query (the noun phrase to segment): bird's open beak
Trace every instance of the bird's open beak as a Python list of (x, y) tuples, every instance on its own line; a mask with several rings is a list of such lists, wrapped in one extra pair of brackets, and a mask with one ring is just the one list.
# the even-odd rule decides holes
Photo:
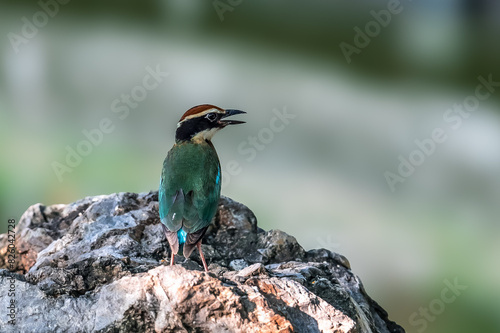
[(227, 118), (227, 117), (239, 114), (245, 114), (246, 112), (238, 110), (230, 109), (226, 109), (224, 114), (219, 122), (220, 124), (224, 126), (228, 125), (241, 124), (245, 123), (245, 121), (231, 120), (222, 120), (223, 118)]

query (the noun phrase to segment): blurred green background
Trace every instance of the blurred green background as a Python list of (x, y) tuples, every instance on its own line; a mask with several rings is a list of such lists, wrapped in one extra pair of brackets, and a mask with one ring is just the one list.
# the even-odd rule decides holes
[[(184, 1), (71, 1), (56, 8), (53, 1), (42, 0), (46, 8), (35, 1), (0, 1), (0, 142), (2, 161), (0, 168), (0, 231), (5, 232), (8, 218), (18, 219), (27, 207), (35, 203), (70, 203), (82, 197), (123, 191), (142, 192), (157, 189), (162, 161), (172, 143), (178, 118), (191, 106), (205, 103), (248, 111), (245, 126), (232, 127), (214, 138), (225, 173), (223, 193), (251, 207), (264, 229), (281, 229), (295, 236), (306, 249), (324, 247), (347, 256), (368, 291), (407, 332), (500, 332), (500, 241), (500, 87), (454, 130), (442, 118), (447, 110), (475, 92), (480, 75), (500, 82), (500, 2), (483, 0), (402, 1), (386, 26), (372, 24), (369, 44), (352, 54), (349, 64), (339, 46), (343, 42), (353, 45), (357, 26), (363, 31), (374, 18), (370, 11), (386, 10), (392, 1)], [(417, 147), (414, 141), (429, 138), (435, 128), (443, 128), (449, 138), (392, 192), (383, 174), (387, 171), (397, 173), (399, 154), (407, 158)], [(468, 287), (442, 310), (439, 302), (446, 280)], [(57, 176), (53, 164), (67, 165), (68, 148), (88, 150), (77, 164)], [(141, 89), (149, 68), (169, 73), (154, 90)], [(111, 132), (94, 136), (96, 145), (86, 146), (84, 132), (96, 129), (104, 118), (111, 122)], [(284, 111), (295, 117), (283, 126), (273, 118)], [(418, 312), (431, 306), (432, 318), (426, 319)], [(120, 101), (131, 93), (141, 101), (136, 103)]]

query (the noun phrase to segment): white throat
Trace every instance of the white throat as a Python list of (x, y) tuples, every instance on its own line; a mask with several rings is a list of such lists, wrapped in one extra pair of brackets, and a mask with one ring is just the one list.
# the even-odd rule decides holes
[(211, 141), (211, 140), (214, 135), (220, 128), (211, 128), (213, 129), (208, 129), (198, 133), (192, 138), (192, 141), (197, 142), (204, 141), (206, 140)]

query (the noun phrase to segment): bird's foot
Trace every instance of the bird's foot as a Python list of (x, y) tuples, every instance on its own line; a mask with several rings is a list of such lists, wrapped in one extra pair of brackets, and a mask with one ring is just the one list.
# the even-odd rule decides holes
[(201, 246), (201, 241), (197, 243), (197, 247), (200, 255), (200, 257), (202, 261), (205, 272), (208, 272), (208, 268), (202, 251)]
[(170, 266), (173, 266), (175, 263), (175, 255), (172, 251), (171, 255)]

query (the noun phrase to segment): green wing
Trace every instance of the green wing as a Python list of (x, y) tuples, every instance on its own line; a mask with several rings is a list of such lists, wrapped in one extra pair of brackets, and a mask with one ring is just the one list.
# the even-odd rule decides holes
[(208, 226), (216, 212), (220, 196), (221, 184), (221, 173), (220, 164), (215, 150), (211, 144), (207, 143), (196, 144), (192, 143), (176, 144), (169, 152), (164, 161), (159, 191), (159, 209), (161, 221), (171, 232), (177, 232), (181, 227), (188, 233), (193, 233)]

